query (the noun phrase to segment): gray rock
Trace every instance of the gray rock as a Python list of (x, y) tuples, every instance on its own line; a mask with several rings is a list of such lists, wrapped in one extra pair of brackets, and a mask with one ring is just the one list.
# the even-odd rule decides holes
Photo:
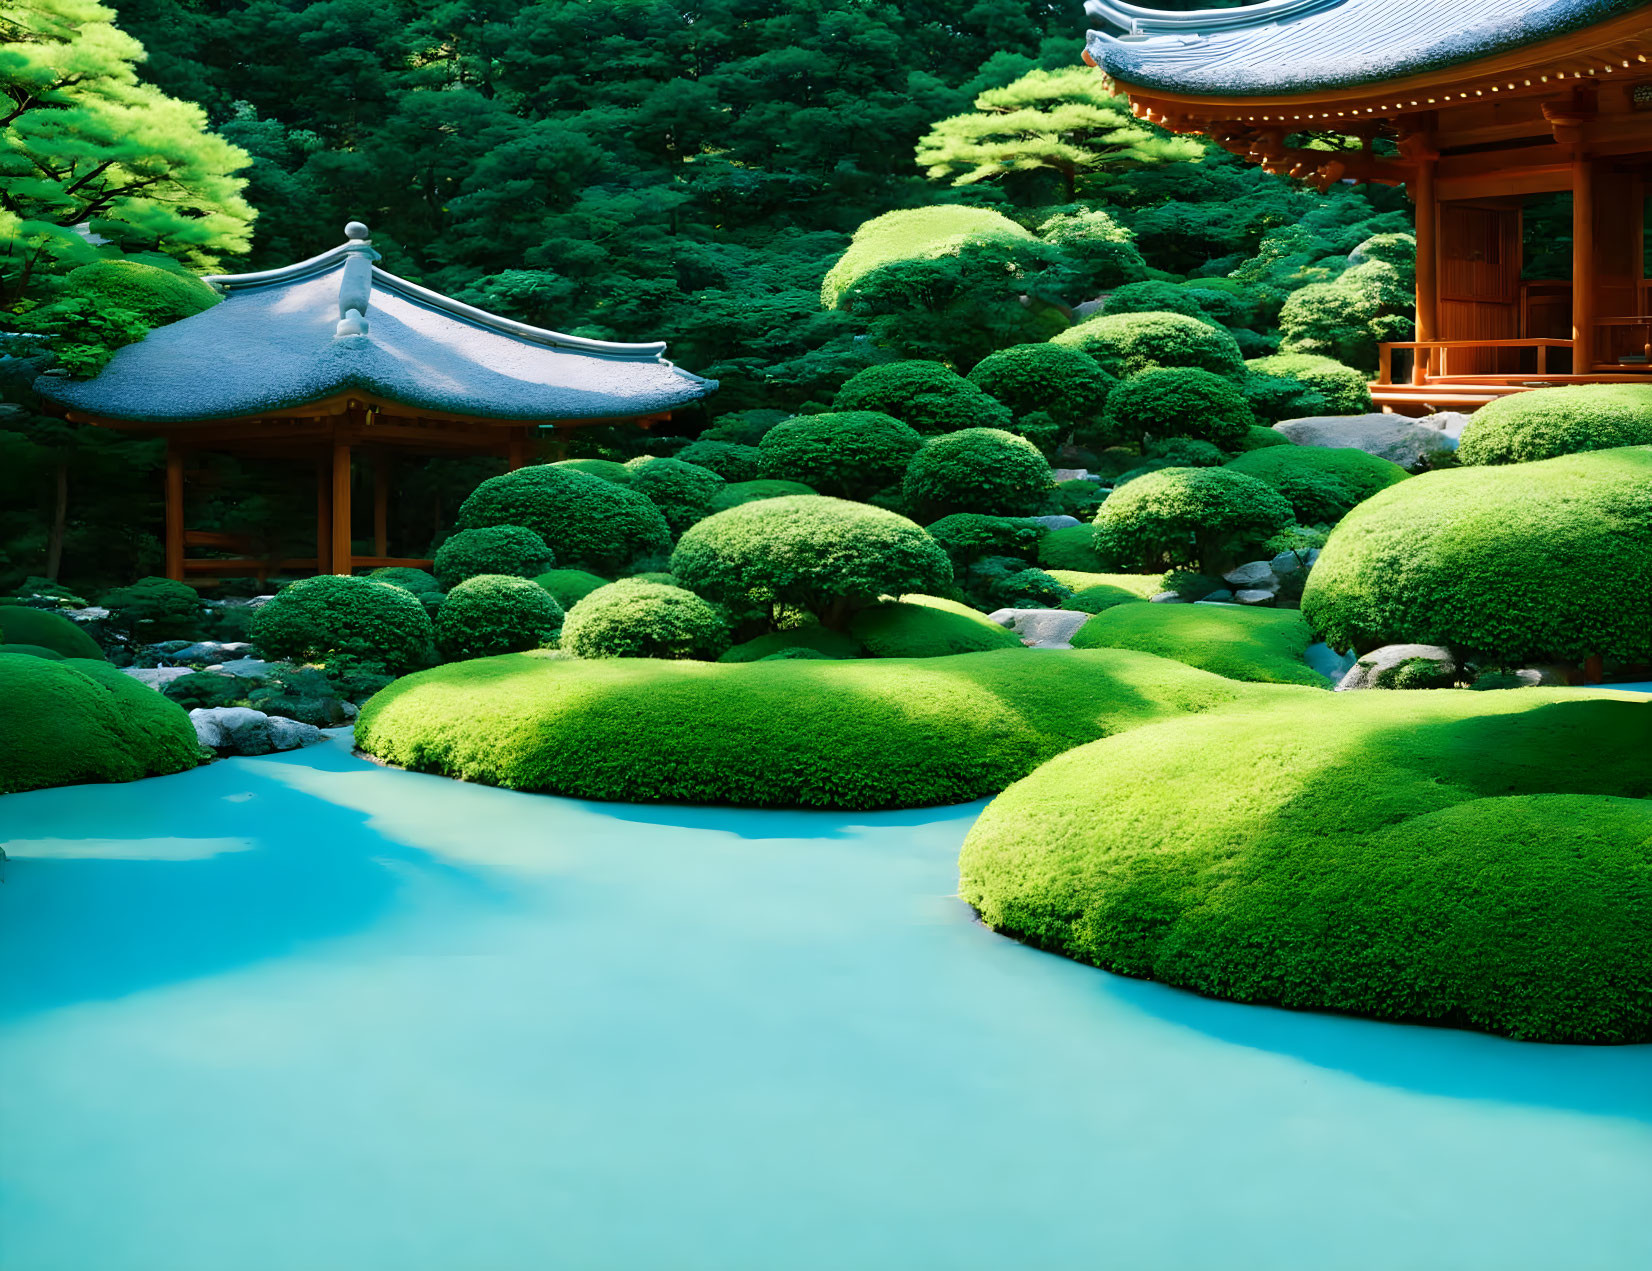
[(143, 668), (134, 666), (123, 668), (125, 674), (159, 691), (168, 683), (174, 680), (193, 673), (192, 667), (165, 667)]
[(1420, 425), (1414, 420), (1394, 414), (1372, 413), (1352, 416), (1311, 417), (1280, 422), (1274, 427), (1296, 444), (1323, 447), (1355, 448), (1389, 460), (1409, 469), (1415, 468), (1431, 457), (1456, 450), (1456, 441), (1440, 430)]
[(1235, 593), (1235, 598), (1240, 604), (1249, 605), (1256, 605), (1273, 602), (1276, 593), (1271, 589), (1253, 588), (1255, 589), (1241, 589)]
[(1070, 648), (1073, 634), (1093, 615), (1084, 612), (1054, 609), (1021, 609), (1007, 611), (1011, 616), (1010, 620), (1002, 623), (1020, 636), (1024, 644), (1034, 648)]
[(107, 618), (111, 612), (106, 608), (99, 606), (87, 606), (87, 607), (62, 610), (61, 615), (75, 621), (95, 621)]
[(1179, 594), (1173, 591), (1167, 591), (1154, 594), (1149, 600), (1154, 603), (1187, 603)]
[(1227, 603), (1235, 601), (1236, 597), (1235, 592), (1231, 589), (1224, 588), (1212, 591), (1195, 603)]
[(1278, 589), (1279, 581), (1269, 561), (1254, 561), (1239, 566), (1224, 575), (1224, 580), (1237, 589), (1251, 588), (1273, 591)]
[(1068, 481), (1091, 479), (1087, 469), (1055, 469), (1052, 474), (1052, 479), (1057, 483)]
[(1379, 648), (1361, 657), (1347, 672), (1337, 686), (1338, 691), (1354, 691), (1374, 688), (1378, 677), (1382, 672), (1415, 658), (1424, 658), (1437, 662), (1446, 670), (1455, 670), (1455, 663), (1449, 650), (1443, 647), (1418, 644), (1397, 644)]
[(199, 743), (223, 754), (250, 755), (268, 754), (276, 748), (270, 717), (263, 712), (245, 707), (218, 707), (191, 709), (190, 715)]
[(227, 657), (232, 659), (236, 656), (243, 654), (254, 646), (246, 642), (232, 642), (200, 641), (171, 652), (166, 655), (176, 662), (222, 663)]
[(987, 614), (988, 620), (1001, 626), (1013, 628), (1015, 615), (1020, 611), (1013, 608), (1003, 608)]
[(295, 749), (324, 740), (322, 730), (316, 726), (281, 716), (268, 716), (268, 723), (270, 736), (276, 750), (282, 751)]
[(1282, 579), (1301, 571), (1310, 570), (1319, 557), (1320, 549), (1314, 548), (1300, 555), (1294, 552), (1285, 552), (1278, 555), (1269, 562), (1269, 566), (1275, 576)]
[(1078, 518), (1068, 515), (1049, 515), (1027, 518), (1043, 524), (1051, 531), (1079, 526), (1083, 523)]
[(1431, 428), (1441, 433), (1455, 444), (1459, 442), (1464, 429), (1471, 419), (1471, 415), (1465, 413), (1452, 411), (1444, 411), (1419, 418), (1415, 421), (1419, 426)]
[(1356, 662), (1357, 658), (1353, 653), (1339, 654), (1327, 644), (1322, 642), (1309, 645), (1304, 652), (1304, 659), (1309, 667), (1323, 675), (1334, 684), (1339, 684)]
[(269, 662), (251, 657), (224, 662), (211, 668), (220, 673), (242, 677), (261, 678), (269, 675), (272, 671), (285, 668), (286, 664)]

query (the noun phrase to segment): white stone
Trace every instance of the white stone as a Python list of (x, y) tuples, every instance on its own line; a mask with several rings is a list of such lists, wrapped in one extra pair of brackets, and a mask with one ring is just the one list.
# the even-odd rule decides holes
[(323, 741), (323, 733), (317, 726), (280, 716), (268, 716), (267, 720), (270, 736), (275, 749), (279, 751), (290, 750)]
[(220, 673), (240, 677), (261, 678), (280, 668), (283, 664), (275, 664), (255, 658), (243, 658), (226, 662), (212, 668)]
[(1069, 515), (1049, 515), (1027, 518), (1043, 524), (1051, 531), (1075, 527), (1084, 524), (1079, 519)]
[(1224, 575), (1224, 580), (1236, 589), (1249, 588), (1257, 588), (1272, 591), (1278, 589), (1279, 581), (1269, 561), (1253, 561), (1239, 566)]
[(159, 667), (151, 668), (127, 667), (122, 669), (125, 674), (159, 691), (164, 685), (174, 680), (193, 673), (192, 667)]
[(1374, 688), (1378, 677), (1382, 672), (1412, 659), (1424, 658), (1437, 662), (1446, 670), (1455, 670), (1455, 664), (1450, 651), (1442, 646), (1432, 646), (1421, 644), (1396, 644), (1382, 647), (1360, 657), (1337, 686), (1338, 691), (1364, 690)]
[(1419, 426), (1435, 429), (1454, 442), (1459, 442), (1464, 429), (1471, 420), (1471, 415), (1454, 411), (1444, 411), (1419, 418), (1415, 421)]
[(1052, 474), (1053, 481), (1059, 484), (1063, 482), (1089, 479), (1090, 475), (1087, 469), (1055, 469)]
[(1273, 590), (1263, 589), (1241, 589), (1235, 593), (1235, 598), (1240, 604), (1249, 605), (1255, 605), (1267, 603), (1273, 601), (1275, 594)]
[(186, 662), (222, 662), (228, 656), (243, 654), (254, 646), (246, 642), (230, 642), (202, 641), (187, 646), (167, 656), (175, 661)]
[(1359, 449), (1389, 460), (1409, 469), (1415, 468), (1431, 456), (1455, 451), (1456, 440), (1438, 429), (1420, 425), (1414, 420), (1395, 414), (1372, 413), (1363, 415), (1311, 417), (1279, 422), (1274, 428), (1296, 444), (1322, 447)]
[(61, 610), (61, 615), (76, 621), (91, 621), (104, 619), (108, 617), (111, 611), (106, 608), (99, 606), (89, 606), (85, 607)]
[(1030, 648), (1070, 648), (1072, 636), (1093, 616), (1085, 612), (1056, 609), (1022, 609), (1009, 611), (1013, 614), (1012, 620), (1006, 623)]
[(191, 709), (190, 716), (200, 744), (226, 754), (256, 755), (269, 753), (276, 748), (270, 726), (270, 717), (263, 712), (245, 707), (216, 707)]
[(1173, 591), (1164, 591), (1156, 594), (1149, 598), (1152, 603), (1187, 603), (1179, 594)]
[(1020, 611), (1013, 608), (1003, 608), (988, 614), (988, 620), (1001, 626), (1013, 628), (1015, 624), (1014, 619)]

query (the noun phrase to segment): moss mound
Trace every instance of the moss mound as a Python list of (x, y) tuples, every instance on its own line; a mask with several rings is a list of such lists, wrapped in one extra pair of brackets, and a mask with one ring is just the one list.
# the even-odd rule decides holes
[(53, 649), (38, 645), (23, 643), (0, 643), (0, 654), (11, 654), (33, 656), (56, 661), (65, 660), (65, 655)]
[(1302, 654), (1313, 638), (1307, 624), (1297, 611), (1241, 608), (1215, 605), (1131, 604), (1109, 606), (1091, 619), (1072, 637), (1073, 648), (1125, 648), (1167, 657), (1236, 680), (1329, 687), (1328, 679), (1307, 667)]
[(419, 599), (405, 589), (366, 578), (322, 575), (291, 584), (262, 606), (253, 618), (251, 640), (269, 657), (294, 661), (318, 661), (340, 652), (374, 662), (398, 672), (424, 661), (434, 638), (431, 620)]
[(1281, 353), (1247, 361), (1245, 365), (1248, 371), (1256, 375), (1294, 379), (1322, 395), (1325, 413), (1336, 415), (1366, 413), (1373, 409), (1369, 388), (1369, 377), (1363, 372), (1324, 355), (1301, 353)]
[(1095, 573), (1107, 573), (1106, 564), (1095, 549), (1093, 528), (1087, 524), (1050, 531), (1038, 542), (1037, 555), (1038, 564), (1047, 570), (1058, 573), (1064, 571)]
[(221, 297), (210, 285), (192, 275), (132, 260), (107, 260), (92, 263), (73, 270), (66, 278), (67, 292), (93, 298), (106, 307), (124, 309), (137, 315), (150, 327), (165, 325), (202, 311), (218, 303)]
[(1238, 381), (1244, 377), (1245, 366), (1238, 344), (1227, 330), (1184, 315), (1162, 312), (1109, 314), (1091, 318), (1054, 337), (1053, 344), (1080, 349), (1093, 357), (1110, 375), (1127, 376), (1158, 368), (1195, 367)]
[(806, 649), (826, 658), (849, 659), (860, 657), (864, 647), (852, 636), (814, 624), (766, 634), (744, 642), (727, 650), (718, 660), (727, 663), (753, 662), (791, 650)]
[(39, 646), (52, 650), (66, 658), (103, 660), (104, 654), (94, 640), (70, 620), (52, 612), (18, 605), (0, 605), (0, 642)]
[(629, 485), (632, 478), (632, 472), (625, 463), (610, 460), (590, 458), (568, 459), (556, 461), (552, 466), (586, 474), (620, 485)]
[(992, 927), (1082, 961), (1232, 999), (1471, 1027), (1536, 1040), (1616, 1042), (1652, 1040), (1652, 804), (1646, 800), (1652, 745), (1645, 702), (1578, 697), (1563, 691), (1318, 694), (1275, 688), (1272, 707), (1177, 720), (1063, 754), (992, 803), (970, 834), (961, 857), (961, 892)]
[(730, 632), (727, 614), (689, 591), (678, 586), (632, 578), (610, 584), (591, 593), (574, 606), (563, 629), (562, 647), (579, 658), (715, 659), (729, 647)]
[(857, 613), (850, 625), (851, 634), (876, 657), (901, 658), (924, 658), (1022, 647), (1020, 639), (1010, 630), (990, 621), (980, 612), (944, 598), (910, 594), (898, 601), (882, 603)]
[(1409, 474), (1397, 464), (1359, 449), (1286, 445), (1249, 451), (1228, 463), (1226, 467), (1263, 481), (1288, 499), (1302, 524), (1334, 523), (1360, 502), (1408, 478)]
[(607, 584), (609, 580), (581, 570), (565, 569), (548, 571), (535, 577), (533, 581), (546, 590), (559, 605), (566, 611), (586, 595)]
[(1636, 385), (1600, 384), (1534, 390), (1499, 399), (1475, 412), (1462, 435), (1458, 456), (1463, 465), (1486, 465), (1539, 461), (1568, 454), (1652, 443), (1652, 388)]
[(38, 656), (4, 653), (0, 659), (0, 794), (91, 781), (124, 781), (194, 768), (199, 760), (194, 727), (181, 707), (104, 662), (81, 659), (56, 660)]
[(401, 679), (368, 702), (356, 726), (356, 743), (369, 753), (406, 767), (514, 788), (596, 799), (842, 809), (919, 807), (965, 801), (996, 792), (1055, 754), (1094, 738), (1185, 712), (1196, 712), (1280, 690), (1241, 685), (1164, 659), (1119, 650), (1048, 654), (1018, 648), (951, 658), (845, 661), (786, 659), (738, 665), (625, 659), (581, 661), (528, 653), (447, 666)]
[(1363, 652), (1390, 643), (1444, 644), (1480, 660), (1511, 664), (1580, 660), (1595, 653), (1624, 663), (1652, 660), (1652, 450), (1645, 446), (1574, 455), (1528, 464), (1437, 471), (1407, 480), (1362, 503), (1333, 530), (1308, 581), (1301, 604), (1305, 618), (1333, 647)]

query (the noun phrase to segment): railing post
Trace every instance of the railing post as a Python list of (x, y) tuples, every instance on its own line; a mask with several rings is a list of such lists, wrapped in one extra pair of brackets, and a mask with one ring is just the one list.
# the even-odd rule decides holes
[(1378, 383), (1385, 385), (1391, 384), (1393, 350), (1391, 344), (1383, 343), (1379, 345), (1379, 364)]
[(1537, 347), (1537, 376), (1542, 377), (1547, 374), (1547, 363), (1548, 345), (1545, 343), (1539, 343)]

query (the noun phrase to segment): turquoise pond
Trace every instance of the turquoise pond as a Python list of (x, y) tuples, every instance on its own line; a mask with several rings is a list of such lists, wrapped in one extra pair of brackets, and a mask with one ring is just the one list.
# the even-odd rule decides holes
[(333, 743), (129, 785), (64, 788), (0, 799), (0, 966), (0, 1266), (6, 1271), (446, 1271), (1055, 1268), (1227, 1271), (1612, 1271), (1652, 1266), (1652, 1048), (1560, 1047), (1218, 1003), (1079, 966), (990, 934), (954, 896), (956, 851), (978, 807), (860, 816), (601, 805), (522, 795), (374, 767)]

